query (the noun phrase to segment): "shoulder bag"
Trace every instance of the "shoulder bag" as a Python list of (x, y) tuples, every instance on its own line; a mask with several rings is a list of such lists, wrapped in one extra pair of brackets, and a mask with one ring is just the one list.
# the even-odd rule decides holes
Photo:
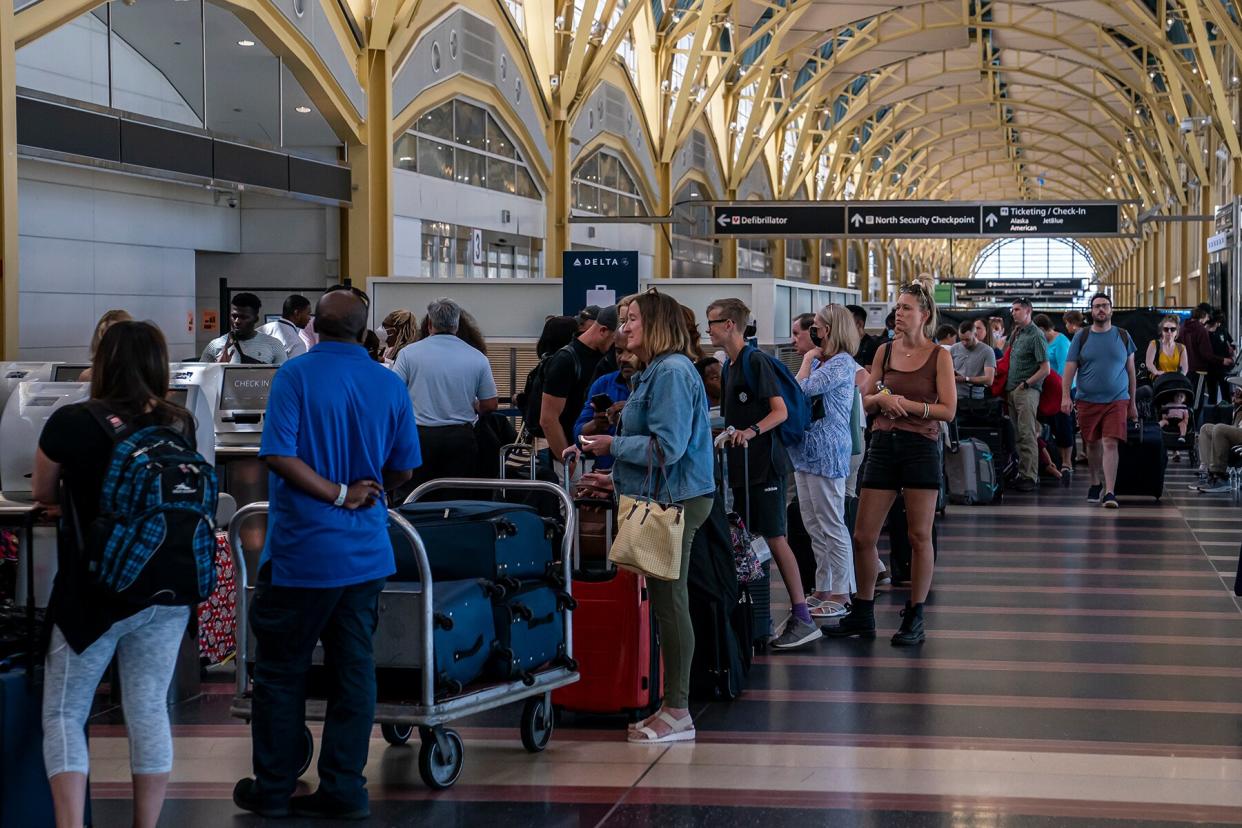
[(681, 574), (682, 545), (684, 529), (684, 510), (680, 504), (659, 502), (656, 498), (659, 482), (655, 475), (655, 464), (658, 454), (658, 471), (667, 488), (668, 483), (663, 454), (653, 436), (648, 445), (648, 468), (640, 496), (621, 495), (619, 499), (617, 535), (609, 552), (609, 559), (613, 564), (657, 580), (677, 580)]

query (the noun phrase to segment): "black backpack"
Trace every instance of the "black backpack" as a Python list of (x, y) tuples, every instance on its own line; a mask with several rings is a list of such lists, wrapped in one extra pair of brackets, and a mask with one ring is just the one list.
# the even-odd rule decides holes
[(547, 365), (562, 352), (567, 352), (573, 362), (575, 381), (582, 381), (582, 367), (580, 359), (571, 343), (556, 351), (547, 355), (531, 370), (526, 379), (523, 390), (517, 399), (518, 407), (523, 411), (524, 425), (524, 433), (534, 437), (544, 437), (543, 431), (539, 424), (540, 420), (544, 381)]

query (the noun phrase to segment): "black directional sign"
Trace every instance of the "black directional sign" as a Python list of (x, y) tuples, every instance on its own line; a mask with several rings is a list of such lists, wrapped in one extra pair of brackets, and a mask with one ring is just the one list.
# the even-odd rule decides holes
[(1000, 290), (1008, 292), (1019, 291), (1033, 292), (1040, 291), (1081, 291), (1085, 289), (1085, 280), (1068, 278), (1024, 279), (981, 279), (947, 280), (943, 283), (954, 285), (960, 291), (987, 291)]
[(941, 203), (904, 204), (900, 202), (853, 204), (848, 207), (847, 224), (847, 235), (861, 237), (915, 237), (919, 238), (965, 236), (977, 236), (981, 234), (979, 204)]
[(1013, 236), (1066, 236), (1117, 235), (1120, 230), (1119, 206), (1115, 203), (1103, 204), (1086, 204), (1026, 202), (987, 204), (982, 205), (983, 234)]
[(717, 236), (794, 237), (839, 236), (845, 233), (845, 207), (838, 205), (801, 204), (797, 205), (730, 204), (713, 206), (713, 230)]
[(1126, 235), (1120, 230), (1121, 202), (1018, 202), (1008, 203), (891, 201), (887, 202), (793, 202), (779, 203), (743, 202), (713, 204), (713, 233), (717, 236), (746, 237), (927, 238), (985, 237), (1065, 237)]

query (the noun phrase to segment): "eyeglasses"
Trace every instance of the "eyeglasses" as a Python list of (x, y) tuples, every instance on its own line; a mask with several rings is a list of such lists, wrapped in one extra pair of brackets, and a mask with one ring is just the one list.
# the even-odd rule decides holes
[(724, 323), (730, 321), (729, 319), (725, 318), (718, 319), (708, 319), (707, 324), (709, 328), (713, 325), (718, 324)]
[(1174, 327), (1164, 327), (1161, 331), (1168, 332), (1176, 332), (1178, 328)]

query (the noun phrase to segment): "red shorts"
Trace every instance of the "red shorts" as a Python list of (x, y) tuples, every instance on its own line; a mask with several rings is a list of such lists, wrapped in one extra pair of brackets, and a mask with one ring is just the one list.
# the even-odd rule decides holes
[(1104, 438), (1112, 438), (1124, 442), (1127, 438), (1127, 423), (1130, 400), (1119, 400), (1109, 403), (1093, 403), (1079, 400), (1076, 404), (1079, 430), (1086, 442), (1097, 442)]

